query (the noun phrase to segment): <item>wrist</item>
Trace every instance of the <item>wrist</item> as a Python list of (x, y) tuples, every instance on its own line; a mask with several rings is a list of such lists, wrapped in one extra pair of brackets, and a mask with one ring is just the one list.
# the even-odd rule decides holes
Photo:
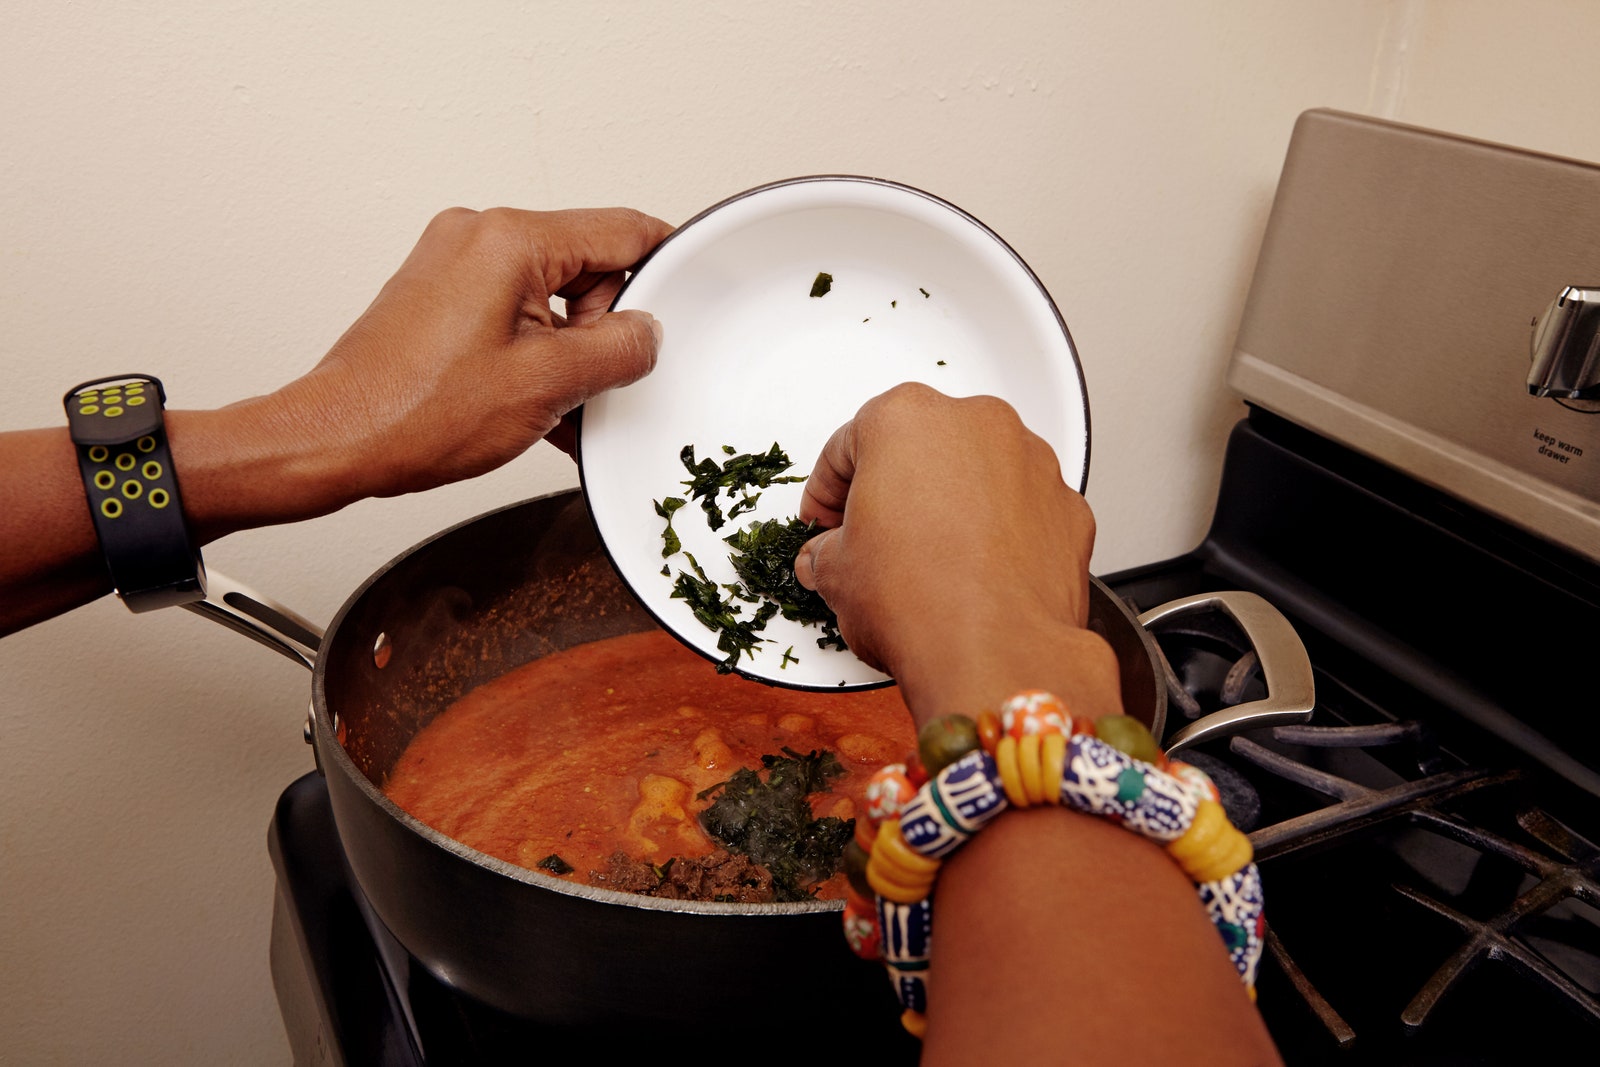
[(975, 717), (980, 710), (998, 708), (1003, 700), (1022, 689), (1044, 689), (1057, 695), (1077, 718), (1089, 720), (1123, 712), (1117, 659), (1109, 644), (1094, 632), (1066, 623), (1049, 622), (1008, 629), (967, 627), (953, 639), (906, 657), (897, 675), (897, 684), (919, 730), (927, 723), (954, 713)]
[(304, 417), (294, 417), (276, 394), (241, 401), (220, 409), (168, 412), (169, 437), (184, 496), (185, 512), (197, 542), (206, 543), (242, 529), (291, 522), (328, 514), (362, 497), (361, 482), (338, 448), (328, 448), (319, 431), (308, 426)]
[[(1126, 861), (1136, 858), (1147, 868), (1153, 850), (1124, 848), (1074, 815), (1087, 815), (1157, 846), (1187, 879), (1222, 942), (1196, 937), (1188, 954), (1197, 962), (1221, 947), (1251, 1000), (1265, 935), (1261, 884), (1249, 839), (1230, 823), (1213, 782), (1198, 768), (1165, 758), (1148, 733), (1123, 715), (1086, 725), (1052, 693), (1029, 690), (1002, 701), (996, 729), (980, 728), (935, 751), (922, 746), (920, 784), (898, 764), (878, 770), (867, 790), (868, 803), (844, 857), (853, 892), (845, 907), (845, 935), (856, 954), (885, 962), (903, 1008), (903, 1026), (919, 1038), (926, 1029), (932, 936), (946, 937), (934, 914), (951, 904), (962, 923), (992, 909), (1006, 917), (1001, 931), (988, 930), (959, 957), (997, 948), (1014, 973), (1015, 949), (1054, 929), (1050, 916), (1085, 917), (1072, 907), (1075, 898), (1116, 905), (1105, 926), (1118, 932), (1104, 949), (1076, 945), (1092, 961), (1107, 952), (1139, 962), (1125, 977), (1144, 978), (1153, 957), (1126, 941), (1127, 934), (1149, 923), (1133, 923), (1118, 897), (1136, 887), (1176, 883), (1170, 871), (1141, 870)], [(983, 899), (974, 901), (971, 891), (979, 885), (972, 863), (962, 863), (948, 895), (933, 891), (945, 864), (982, 832), (995, 847), (977, 857), (990, 860)], [(1054, 841), (1022, 827), (1022, 821), (998, 818), (1012, 808), (1046, 812)], [(1092, 872), (1098, 891), (1073, 894), (1062, 882)], [(1032, 920), (1047, 897), (1043, 926)], [(1006, 828), (995, 836), (984, 831), (997, 821)], [(1028, 932), (1026, 943), (1014, 939), (1019, 929)], [(952, 1026), (971, 1026), (971, 1015)], [(1019, 889), (1030, 903), (1016, 904)]]

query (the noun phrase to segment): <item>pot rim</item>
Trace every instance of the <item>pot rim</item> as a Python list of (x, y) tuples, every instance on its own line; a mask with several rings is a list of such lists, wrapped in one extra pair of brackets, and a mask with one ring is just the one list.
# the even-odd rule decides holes
[[(339, 639), (346, 620), (374, 585), (422, 550), (460, 530), (502, 513), (560, 497), (581, 498), (581, 489), (565, 489), (542, 494), (486, 511), (450, 525), (396, 555), (373, 573), (348, 596), (326, 629), (313, 671), (312, 714), (312, 741), (319, 769), (325, 776), (336, 771), (352, 782), (364, 798), (407, 831), (469, 863), (512, 880), (580, 899), (659, 912), (756, 917), (795, 916), (844, 911), (843, 900), (820, 900), (762, 904), (666, 899), (572, 882), (483, 853), (431, 827), (395, 804), (355, 763), (337, 737), (338, 721), (327, 700), (327, 674), (333, 657), (327, 653)], [(1152, 670), (1157, 670), (1155, 639), (1120, 598), (1092, 574), (1089, 581), (1124, 618), (1144, 647)], [(1158, 684), (1150, 729), (1159, 735), (1165, 715), (1165, 690)]]

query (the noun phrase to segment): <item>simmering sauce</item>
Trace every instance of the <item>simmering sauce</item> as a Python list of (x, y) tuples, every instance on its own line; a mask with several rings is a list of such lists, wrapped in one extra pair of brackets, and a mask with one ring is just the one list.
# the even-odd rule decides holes
[[(761, 755), (831, 750), (848, 773), (812, 799), (813, 815), (853, 818), (870, 775), (881, 765), (904, 760), (916, 744), (909, 714), (896, 688), (833, 693), (779, 689), (715, 671), (709, 663), (663, 631), (647, 631), (586, 644), (538, 659), (467, 693), (420, 731), (397, 762), (384, 788), (394, 802), (427, 825), (488, 855), (531, 869), (554, 854), (574, 869), (568, 879), (591, 882), (616, 851), (650, 863), (709, 854), (718, 848), (697, 822), (697, 814), (715, 799), (696, 796), (744, 767), (761, 768)], [(819, 897), (843, 895), (841, 874), (819, 888)]]

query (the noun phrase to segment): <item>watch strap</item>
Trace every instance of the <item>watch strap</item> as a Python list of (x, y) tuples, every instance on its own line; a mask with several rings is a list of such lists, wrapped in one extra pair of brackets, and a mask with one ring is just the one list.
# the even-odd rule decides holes
[(128, 374), (97, 379), (80, 384), (65, 395), (64, 404), (93, 523), (112, 582), (124, 603), (135, 613), (198, 600), (205, 596), (203, 560), (193, 544), (184, 516), (178, 483), (167, 442), (163, 415), (165, 395), (160, 381), (148, 375)]

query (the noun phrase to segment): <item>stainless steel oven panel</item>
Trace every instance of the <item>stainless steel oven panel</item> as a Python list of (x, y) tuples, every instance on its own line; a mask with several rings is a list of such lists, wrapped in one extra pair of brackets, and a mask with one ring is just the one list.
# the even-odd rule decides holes
[[(1227, 382), (1248, 399), (1587, 557), (1600, 562), (1600, 401), (1584, 398), (1572, 380), (1593, 372), (1594, 338), (1573, 342), (1570, 367), (1551, 369), (1549, 352), (1563, 293), (1600, 286), (1600, 166), (1328, 110), (1302, 114), (1291, 140), (1241, 324)], [(1533, 360), (1538, 335), (1541, 365)]]

